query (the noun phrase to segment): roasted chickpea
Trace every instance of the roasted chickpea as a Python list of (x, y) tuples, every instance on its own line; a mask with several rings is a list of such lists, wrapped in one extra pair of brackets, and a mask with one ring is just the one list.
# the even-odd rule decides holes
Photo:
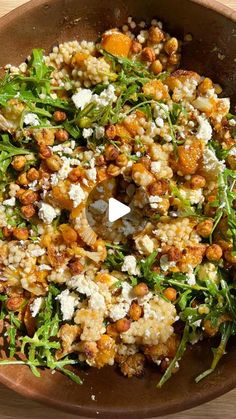
[(37, 193), (29, 189), (25, 191), (24, 192), (19, 198), (20, 202), (24, 205), (28, 205), (33, 203), (37, 201), (38, 197)]
[(122, 333), (127, 331), (130, 327), (131, 322), (127, 318), (123, 318), (121, 319), (120, 319), (115, 323), (117, 331), (119, 332), (117, 333)]
[(29, 181), (33, 181), (38, 180), (40, 176), (39, 175), (39, 171), (37, 169), (33, 168), (31, 168), (27, 173), (27, 178)]
[(84, 267), (83, 266), (77, 258), (75, 261), (71, 261), (69, 264), (69, 268), (70, 270), (73, 275), (77, 275), (83, 272)]
[(27, 174), (26, 173), (22, 173), (22, 174), (18, 176), (17, 181), (18, 184), (22, 186), (26, 186), (30, 183), (29, 182), (27, 178)]
[(70, 244), (77, 241), (78, 236), (75, 230), (70, 226), (66, 224), (62, 224), (61, 226), (60, 224), (59, 230), (61, 231), (62, 235), (62, 236), (64, 240), (67, 244)]
[(156, 75), (161, 73), (163, 69), (163, 65), (162, 64), (160, 61), (161, 60), (156, 59), (158, 60), (153, 61), (150, 67), (150, 70)]
[(111, 145), (109, 145), (105, 147), (105, 152), (104, 150), (105, 157), (107, 161), (111, 161), (116, 160), (119, 154), (119, 150), (114, 146), (110, 144)]
[(60, 169), (62, 165), (62, 161), (60, 157), (59, 156), (55, 154), (50, 157), (46, 159), (46, 164), (49, 169), (53, 172), (58, 172)]
[(46, 146), (50, 146), (54, 144), (55, 132), (55, 130), (54, 129), (44, 128), (43, 129), (39, 129), (34, 132), (34, 136), (39, 146), (43, 146), (42, 145)]
[(164, 40), (164, 34), (162, 30), (159, 27), (155, 26), (151, 26), (148, 32), (148, 41), (153, 44), (157, 44)]
[(120, 167), (117, 166), (113, 164), (110, 164), (107, 169), (107, 174), (114, 177), (119, 176), (119, 175), (121, 171)]
[(175, 301), (177, 296), (177, 292), (174, 288), (170, 287), (169, 287), (165, 289), (163, 293), (166, 298), (171, 301)]
[(167, 54), (170, 55), (174, 53), (178, 50), (178, 41), (177, 39), (173, 37), (166, 41), (165, 46), (164, 44), (164, 48)]
[(155, 51), (151, 48), (150, 47), (146, 47), (142, 50), (141, 57), (141, 58), (143, 61), (154, 62), (156, 57)]
[(26, 159), (25, 156), (15, 156), (13, 159), (12, 163), (11, 164), (16, 171), (20, 171), (24, 169), (26, 163)]
[(5, 238), (10, 238), (12, 235), (12, 229), (9, 228), (5, 226), (5, 227), (2, 228), (2, 231)]
[(96, 160), (96, 165), (98, 166), (102, 166), (106, 163), (105, 162), (104, 156), (100, 155), (98, 156), (97, 156), (95, 160)]
[(233, 250), (227, 250), (224, 252), (224, 256), (227, 262), (229, 262), (229, 264), (234, 265), (236, 264), (236, 255), (235, 257), (232, 251)]
[(60, 129), (56, 131), (55, 136), (56, 140), (62, 143), (69, 140), (69, 134), (66, 130), (62, 129)]
[(221, 248), (218, 244), (214, 244), (210, 246), (209, 246), (206, 251), (206, 256), (208, 260), (213, 261), (218, 261), (222, 256), (223, 252)]
[(151, 161), (149, 157), (148, 156), (144, 156), (142, 157), (137, 161), (140, 163), (148, 170), (150, 170), (151, 165)]
[(181, 258), (182, 254), (181, 250), (174, 246), (170, 246), (170, 247), (167, 252), (169, 262), (170, 261), (177, 261)]
[(69, 174), (68, 177), (72, 182), (76, 182), (81, 178), (82, 174), (81, 168), (79, 167), (72, 169)]
[(34, 216), (36, 211), (35, 212), (35, 207), (34, 209), (33, 205), (26, 205), (21, 207), (21, 211), (25, 218), (30, 218)]
[(39, 157), (42, 159), (47, 159), (52, 156), (52, 152), (48, 146), (44, 145), (40, 145), (39, 152)]
[(122, 153), (122, 154), (119, 155), (116, 159), (116, 165), (120, 167), (125, 167), (127, 165), (128, 161), (128, 159), (126, 155)]
[(198, 87), (198, 91), (202, 94), (206, 94), (208, 90), (213, 88), (213, 84), (211, 79), (206, 77), (199, 85)]
[(204, 331), (206, 335), (212, 337), (216, 335), (219, 329), (219, 327), (217, 326), (213, 326), (210, 320), (208, 319), (209, 320), (204, 320), (203, 327), (204, 327)]
[(10, 297), (6, 302), (6, 306), (9, 311), (18, 311), (21, 307), (24, 302), (24, 298), (21, 296), (13, 296), (15, 297)]
[(211, 233), (213, 226), (213, 221), (209, 219), (201, 222), (197, 225), (196, 230), (199, 235), (205, 238), (209, 237)]
[(116, 326), (115, 322), (114, 324), (109, 324), (106, 329), (106, 333), (111, 337), (114, 339), (116, 339), (117, 338), (119, 334), (116, 327)]
[(155, 182), (148, 186), (148, 191), (150, 194), (151, 195), (163, 195), (169, 191), (169, 183), (165, 179), (161, 179), (156, 181)]
[(138, 297), (142, 297), (146, 295), (147, 293), (148, 295), (149, 290), (147, 284), (143, 282), (140, 283), (135, 286), (134, 286), (133, 290), (134, 294)]
[(27, 240), (29, 236), (29, 234), (27, 228), (14, 228), (13, 230), (13, 234), (16, 239), (21, 240)]
[(55, 111), (53, 115), (53, 118), (55, 122), (64, 122), (67, 118), (67, 116), (65, 112), (61, 111)]
[(141, 317), (143, 312), (142, 308), (138, 303), (134, 302), (133, 301), (129, 310), (129, 315), (132, 320), (136, 321)]
[(190, 186), (193, 190), (194, 189), (204, 188), (206, 184), (206, 180), (203, 176), (197, 175), (193, 175), (190, 181)]
[(105, 131), (106, 136), (109, 140), (113, 140), (116, 136), (117, 134), (117, 130), (115, 125), (111, 125), (107, 127)]
[(133, 39), (131, 46), (131, 52), (135, 54), (139, 54), (142, 50), (142, 45), (138, 42), (134, 40)]

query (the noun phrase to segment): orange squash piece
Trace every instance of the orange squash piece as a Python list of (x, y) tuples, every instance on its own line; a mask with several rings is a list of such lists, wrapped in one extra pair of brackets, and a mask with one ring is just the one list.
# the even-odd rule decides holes
[(129, 53), (131, 47), (132, 41), (128, 36), (120, 32), (116, 31), (113, 32), (105, 33), (102, 38), (102, 42), (101, 44), (103, 49), (108, 52), (116, 56), (125, 57), (127, 57)]

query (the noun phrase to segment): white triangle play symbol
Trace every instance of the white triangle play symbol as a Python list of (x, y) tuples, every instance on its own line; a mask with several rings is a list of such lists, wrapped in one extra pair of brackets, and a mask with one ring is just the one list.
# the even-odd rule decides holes
[(126, 215), (131, 211), (130, 208), (119, 201), (113, 198), (110, 198), (109, 200), (108, 215), (109, 222), (113, 222)]

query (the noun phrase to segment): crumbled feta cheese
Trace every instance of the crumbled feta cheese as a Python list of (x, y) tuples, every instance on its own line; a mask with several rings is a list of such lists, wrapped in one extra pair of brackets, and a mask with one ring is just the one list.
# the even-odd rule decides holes
[(84, 276), (85, 275), (79, 274), (81, 275), (76, 275), (71, 278), (67, 283), (68, 287), (73, 289), (77, 289), (75, 290), (80, 293), (90, 297), (92, 294), (99, 291), (98, 285), (89, 278)]
[(186, 276), (186, 282), (191, 286), (195, 285), (196, 283), (196, 279), (194, 273), (190, 272), (192, 273), (188, 273)]
[(176, 266), (176, 262), (174, 261), (170, 261), (168, 260), (168, 256), (166, 255), (162, 255), (160, 259), (160, 265), (161, 269), (165, 272), (169, 269)]
[(128, 272), (129, 275), (139, 275), (140, 273), (140, 271), (138, 267), (137, 268), (137, 263), (136, 258), (132, 255), (127, 255), (129, 256), (125, 256), (123, 264), (121, 268), (122, 272)]
[(97, 176), (97, 172), (95, 167), (87, 170), (86, 171), (86, 175), (89, 180), (96, 181)]
[(52, 267), (49, 265), (45, 264), (41, 264), (39, 267), (39, 271), (44, 271), (44, 270), (48, 271), (52, 270)]
[(162, 197), (161, 197), (157, 195), (152, 195), (150, 196), (149, 197), (149, 201), (151, 208), (156, 209), (158, 208), (158, 204), (162, 202)]
[(6, 200), (3, 201), (3, 205), (6, 206), (14, 207), (16, 203), (16, 199), (17, 198), (14, 197), (10, 198)]
[(85, 199), (85, 193), (81, 187), (80, 185), (76, 184), (72, 184), (69, 191), (69, 196), (70, 198), (73, 202), (73, 206), (75, 207), (79, 206), (81, 202)]
[(155, 120), (156, 125), (161, 128), (165, 127), (164, 126), (164, 122), (162, 118), (161, 117), (157, 117)]
[(105, 213), (108, 207), (108, 203), (101, 199), (100, 199), (96, 201), (95, 202), (90, 204), (90, 207), (94, 209), (100, 213)]
[(60, 214), (60, 210), (57, 208), (52, 207), (51, 205), (43, 202), (40, 202), (39, 205), (39, 210), (38, 215), (41, 220), (47, 224), (51, 224), (52, 221)]
[(108, 106), (108, 105), (113, 103), (116, 102), (117, 98), (116, 94), (115, 93), (115, 88), (112, 84), (108, 84), (110, 85), (99, 94), (101, 95), (94, 94), (92, 98), (93, 102), (94, 100), (98, 106)]
[(189, 200), (192, 205), (200, 203), (204, 201), (204, 197), (202, 193), (202, 189), (201, 188), (195, 189), (190, 189), (186, 188), (182, 187), (184, 188), (179, 188), (179, 192), (181, 197), (184, 199), (185, 199)]
[(40, 121), (37, 115), (33, 113), (29, 113), (25, 114), (23, 121), (24, 124), (27, 125), (36, 126), (40, 125)]
[(92, 91), (89, 89), (82, 89), (77, 93), (75, 93), (72, 97), (72, 99), (77, 109), (79, 109), (83, 110), (86, 105), (91, 101), (92, 97)]
[(63, 291), (55, 298), (60, 302), (61, 307), (61, 311), (63, 316), (63, 321), (67, 320), (71, 320), (73, 316), (75, 308), (76, 307), (78, 303), (78, 299), (76, 294), (72, 293), (67, 289)]
[(236, 119), (231, 118), (228, 123), (230, 124), (228, 125), (235, 127), (236, 125)]
[(40, 247), (39, 245), (38, 247), (30, 251), (30, 255), (33, 257), (37, 257), (41, 256), (45, 254), (45, 249), (41, 248)]
[(206, 147), (203, 154), (203, 169), (214, 178), (218, 176), (219, 173), (225, 169), (225, 165), (224, 162), (218, 160), (214, 151)]
[(91, 137), (93, 133), (93, 129), (91, 128), (84, 128), (82, 132), (82, 136), (86, 139), (90, 138)]
[(126, 316), (129, 310), (130, 306), (130, 304), (125, 302), (120, 302), (122, 303), (115, 304), (109, 308), (109, 317), (114, 321), (116, 321)]
[(154, 243), (152, 239), (146, 234), (145, 235), (134, 240), (139, 253), (147, 255), (151, 254), (154, 250)]
[(105, 300), (102, 294), (98, 292), (95, 291), (91, 296), (88, 303), (89, 308), (93, 309), (94, 310), (100, 310), (105, 311), (106, 309), (106, 305)]
[(196, 136), (197, 138), (202, 140), (207, 143), (210, 139), (211, 141), (212, 133), (212, 128), (210, 124), (206, 118), (200, 115), (196, 117), (199, 124), (198, 130)]
[(154, 173), (159, 173), (161, 168), (161, 163), (157, 161), (153, 161), (155, 162), (151, 162), (151, 172)]
[(95, 138), (98, 140), (104, 137), (105, 133), (105, 128), (101, 126), (95, 126)]
[(33, 302), (30, 305), (30, 309), (32, 317), (36, 317), (42, 306), (44, 299), (42, 297), (39, 297), (35, 298)]

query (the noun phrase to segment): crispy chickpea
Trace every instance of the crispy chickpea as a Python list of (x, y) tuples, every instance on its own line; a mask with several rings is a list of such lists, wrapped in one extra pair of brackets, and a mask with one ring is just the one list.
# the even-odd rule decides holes
[(25, 218), (30, 218), (34, 216), (36, 211), (35, 212), (35, 207), (34, 209), (33, 205), (26, 205), (21, 207), (21, 211)]
[(21, 307), (24, 301), (24, 298), (21, 296), (16, 296), (14, 297), (10, 297), (6, 302), (6, 306), (9, 311), (18, 311)]
[(219, 327), (217, 326), (213, 326), (210, 320), (208, 319), (209, 320), (204, 320), (203, 327), (204, 327), (204, 331), (206, 335), (212, 337), (216, 335), (219, 329)]
[(147, 284), (143, 282), (140, 283), (135, 286), (134, 285), (133, 291), (135, 295), (135, 296), (140, 297), (142, 297), (148, 294), (149, 290)]
[(83, 266), (77, 258), (75, 261), (71, 261), (69, 264), (69, 268), (71, 272), (73, 275), (77, 275), (81, 273), (82, 273), (82, 272), (84, 268)]
[(115, 125), (111, 125), (107, 127), (105, 132), (106, 136), (109, 140), (113, 140), (116, 136), (117, 134), (117, 130)]
[(19, 198), (20, 202), (24, 205), (28, 205), (33, 203), (37, 201), (38, 197), (37, 193), (29, 189), (25, 191), (24, 192)]
[(131, 52), (135, 54), (139, 54), (142, 50), (142, 45), (138, 42), (134, 40), (133, 39), (131, 46)]
[(170, 246), (170, 247), (167, 252), (169, 262), (170, 261), (177, 261), (181, 258), (182, 254), (181, 250), (179, 249), (175, 246)]
[(190, 186), (193, 190), (194, 189), (204, 188), (206, 184), (206, 180), (203, 176), (197, 175), (193, 175), (190, 181)]
[(106, 333), (111, 337), (114, 339), (116, 339), (118, 336), (119, 335), (116, 327), (116, 324), (109, 324), (106, 329)]
[(26, 163), (26, 159), (25, 156), (15, 156), (13, 159), (12, 163), (11, 164), (16, 171), (20, 171), (24, 169)]
[(29, 236), (29, 234), (27, 228), (14, 228), (13, 230), (13, 234), (16, 239), (21, 240), (27, 240)]
[(175, 38), (173, 37), (166, 41), (166, 42), (164, 46), (164, 48), (167, 54), (170, 55), (174, 53), (178, 50), (178, 40)]
[(156, 181), (155, 182), (148, 186), (148, 192), (152, 195), (164, 195), (167, 191), (168, 193), (169, 187), (169, 183), (165, 179), (161, 179)]
[(58, 172), (60, 169), (62, 165), (62, 161), (60, 157), (59, 156), (55, 154), (56, 155), (53, 155), (47, 159), (46, 160), (46, 164), (49, 169), (53, 172)]
[(199, 84), (198, 89), (198, 91), (202, 94), (208, 93), (207, 92), (208, 90), (213, 88), (213, 84), (211, 79), (207, 77)]
[(129, 315), (132, 320), (137, 321), (142, 315), (142, 308), (138, 303), (134, 302), (133, 301), (129, 310)]
[(53, 115), (53, 118), (55, 122), (64, 122), (67, 118), (67, 116), (65, 112), (61, 111), (55, 111)]
[(72, 169), (69, 174), (68, 177), (72, 182), (76, 182), (80, 179), (82, 175), (82, 172), (80, 168), (81, 167), (77, 167), (77, 168)]
[(127, 165), (128, 161), (128, 160), (127, 156), (123, 153), (119, 155), (116, 159), (116, 165), (120, 167), (125, 167)]
[(107, 161), (111, 161), (116, 160), (119, 154), (119, 150), (114, 146), (110, 144), (111, 145), (109, 145), (105, 147), (105, 152), (104, 150), (105, 157)]
[(213, 221), (209, 219), (210, 220), (206, 220), (199, 223), (196, 228), (197, 233), (202, 237), (206, 238), (210, 236), (213, 226)]
[(165, 289), (163, 293), (166, 298), (170, 301), (175, 301), (177, 296), (177, 292), (174, 288), (170, 287), (169, 287)]
[(181, 57), (181, 56), (182, 55), (173, 53), (168, 59), (168, 64), (174, 66), (178, 64), (179, 64)]
[(164, 40), (164, 34), (162, 30), (159, 27), (151, 26), (148, 32), (148, 40), (150, 43), (157, 44)]
[(163, 66), (161, 62), (159, 61), (161, 60), (156, 59), (158, 60), (153, 61), (150, 67), (150, 70), (156, 75), (160, 74), (162, 72), (163, 68)]
[(115, 323), (117, 331), (119, 332), (117, 333), (122, 333), (128, 331), (130, 327), (131, 321), (126, 318), (121, 318), (123, 319), (120, 319)]
[(34, 136), (39, 146), (43, 145), (46, 146), (50, 146), (54, 144), (55, 133), (54, 129), (44, 128), (42, 129), (36, 130), (36, 133), (35, 131)]
[(33, 168), (31, 168), (27, 173), (27, 178), (29, 181), (33, 181), (38, 180), (40, 176), (39, 177), (39, 173), (37, 169)]
[(69, 134), (66, 130), (62, 129), (60, 129), (56, 131), (55, 136), (56, 140), (62, 143), (69, 140)]
[(104, 156), (100, 155), (95, 158), (96, 164), (98, 166), (102, 166), (106, 163), (105, 162)]
[(151, 165), (151, 161), (149, 157), (148, 156), (144, 156), (142, 157), (137, 161), (140, 163), (148, 170), (150, 170)]
[(44, 145), (40, 145), (39, 151), (39, 155), (41, 159), (46, 159), (52, 156), (52, 152), (48, 146)]
[(27, 174), (26, 173), (22, 173), (22, 174), (18, 176), (17, 181), (18, 184), (22, 186), (26, 186), (30, 183), (29, 182), (27, 178)]
[(62, 235), (63, 238), (66, 243), (69, 244), (77, 241), (78, 236), (76, 232), (71, 226), (65, 224), (61, 224), (63, 225), (60, 225), (59, 230), (61, 231)]
[(236, 256), (233, 255), (232, 250), (227, 250), (224, 252), (224, 256), (227, 262), (229, 262), (229, 264), (234, 265), (236, 264)]
[(209, 246), (206, 251), (206, 256), (208, 260), (213, 261), (218, 261), (222, 256), (223, 252), (221, 248), (218, 244), (214, 244), (210, 246)]
[(154, 62), (156, 57), (155, 52), (152, 48), (148, 47), (146, 47), (142, 50), (141, 57), (141, 58), (143, 61)]
[(107, 174), (114, 177), (119, 176), (119, 175), (121, 171), (119, 167), (113, 164), (110, 164), (107, 169)]
[(5, 226), (5, 227), (2, 228), (2, 231), (5, 238), (10, 238), (12, 235), (12, 229), (9, 228)]

